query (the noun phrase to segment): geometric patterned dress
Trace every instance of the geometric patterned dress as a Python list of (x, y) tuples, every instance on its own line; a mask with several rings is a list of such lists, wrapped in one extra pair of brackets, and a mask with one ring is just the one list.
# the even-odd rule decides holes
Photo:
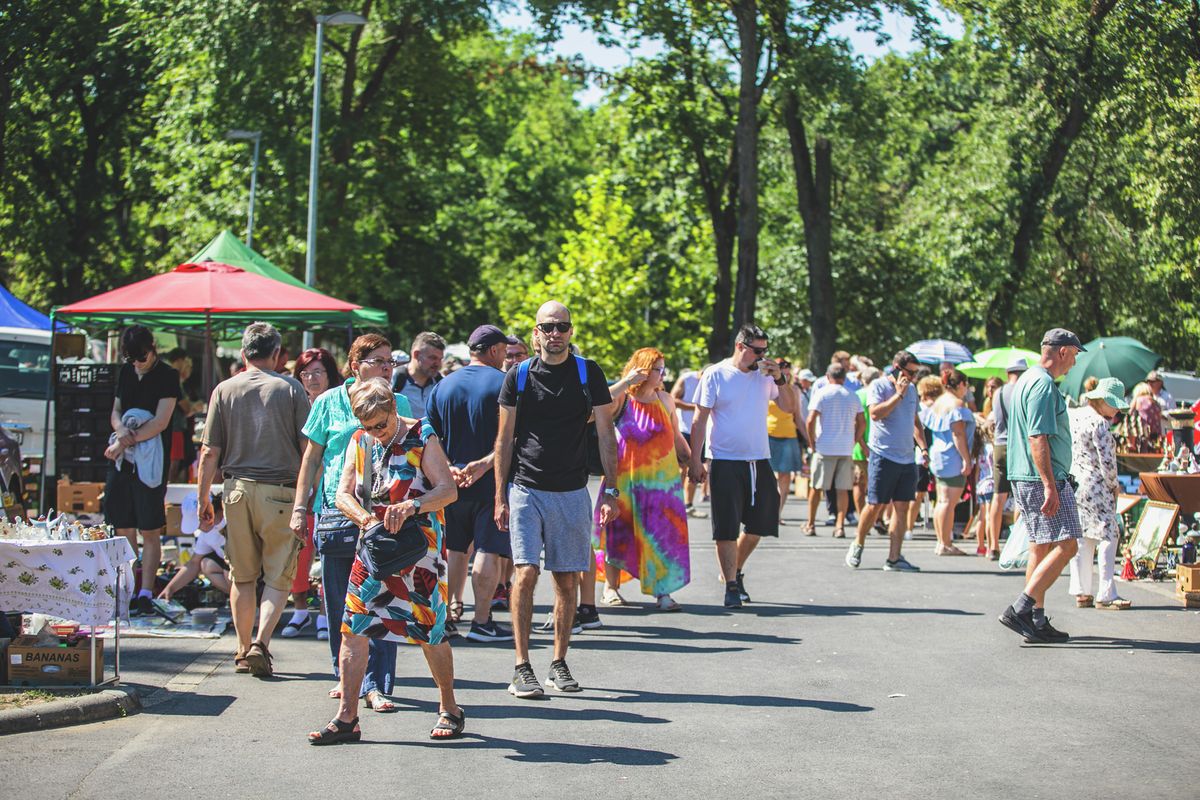
[[(438, 644), (444, 640), (448, 597), (442, 514), (441, 510), (418, 515), (416, 519), (428, 542), (427, 553), (415, 566), (382, 580), (372, 578), (356, 556), (351, 571), (342, 626), (343, 632), (387, 641)], [(435, 432), (424, 419), (410, 428), (403, 440), (394, 444), (387, 456), (387, 476), (381, 489), (372, 498), (371, 512), (381, 521), (388, 505), (419, 497), (431, 489), (421, 469), (424, 445)], [(384, 457), (382, 444), (362, 429), (353, 434), (345, 456), (355, 464), (354, 494), (360, 498), (367, 460), (374, 454), (376, 464)]]
[(606, 527), (599, 523), (599, 503), (596, 512), (593, 541), (597, 550), (604, 553), (596, 559), (602, 567), (604, 562), (639, 580), (643, 594), (653, 597), (669, 594), (682, 588), (691, 580), (687, 520), (670, 413), (659, 398), (648, 404), (627, 395), (625, 406), (616, 425), (618, 452), (617, 479), (619, 514)]

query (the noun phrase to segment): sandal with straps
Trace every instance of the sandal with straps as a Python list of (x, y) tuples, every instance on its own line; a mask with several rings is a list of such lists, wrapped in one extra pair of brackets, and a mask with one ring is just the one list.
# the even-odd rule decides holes
[(245, 653), (244, 660), (249, 667), (250, 673), (256, 677), (269, 677), (273, 674), (272, 657), (266, 644), (256, 639)]
[[(451, 740), (461, 738), (465, 729), (466, 711), (460, 707), (458, 716), (444, 710), (439, 711), (437, 723), (430, 733), (430, 740)], [(450, 731), (449, 735), (437, 735), (442, 731)]]
[(348, 722), (343, 722), (335, 717), (323, 728), (319, 731), (308, 733), (308, 740), (311, 745), (318, 746), (338, 744), (346, 742), (357, 742), (361, 740), (361, 732), (358, 728), (358, 716)]
[(464, 603), (460, 600), (453, 600), (448, 605), (448, 618), (451, 623), (458, 623), (462, 619), (464, 612)]
[(397, 711), (397, 706), (392, 701), (385, 697), (377, 690), (371, 690), (363, 697), (364, 703), (367, 708), (380, 713), (388, 713)]

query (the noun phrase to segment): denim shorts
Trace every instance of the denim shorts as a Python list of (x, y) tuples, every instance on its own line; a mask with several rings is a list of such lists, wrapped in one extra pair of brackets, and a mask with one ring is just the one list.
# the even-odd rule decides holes
[(909, 502), (914, 501), (917, 481), (917, 468), (915, 463), (901, 464), (890, 460), (872, 451), (869, 456), (867, 499), (868, 504), (873, 505), (887, 504), (893, 502)]
[(509, 532), (513, 565), (530, 564), (538, 567), (544, 551), (544, 569), (551, 573), (587, 571), (590, 565), (593, 521), (591, 499), (587, 488), (564, 492), (548, 492), (510, 483), (508, 492), (509, 508)]
[(793, 473), (800, 472), (802, 468), (801, 453), (798, 439), (794, 437), (769, 437), (770, 462), (772, 471), (779, 473)]

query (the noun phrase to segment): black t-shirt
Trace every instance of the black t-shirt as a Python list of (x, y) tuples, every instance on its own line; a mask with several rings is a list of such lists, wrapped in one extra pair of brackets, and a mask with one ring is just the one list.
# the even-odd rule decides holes
[[(178, 400), (182, 395), (178, 372), (161, 359), (157, 359), (153, 367), (144, 375), (139, 378), (133, 365), (126, 363), (120, 368), (117, 384), (116, 395), (123, 413), (133, 409), (141, 409), (156, 415), (159, 401), (164, 398)], [(162, 433), (164, 452), (164, 464), (169, 460), (171, 427), (169, 424)]]
[[(533, 489), (556, 492), (574, 491), (587, 486), (587, 423), (591, 408), (580, 382), (578, 368), (572, 356), (561, 364), (549, 365), (536, 358), (532, 359), (517, 418), (511, 482)], [(587, 361), (588, 388), (594, 405), (605, 405), (611, 402), (608, 384), (602, 370), (593, 362)], [(499, 397), (499, 404), (511, 408), (517, 406), (517, 365), (507, 372)]]
[[(436, 385), (426, 409), (426, 417), (441, 441), (451, 465), (461, 467), (486, 455), (493, 450), (498, 428), (498, 398), (505, 376), (500, 370), (488, 366), (472, 364), (457, 370)], [(469, 487), (459, 489), (458, 500), (492, 502), (495, 491), (494, 471), (489, 469), (476, 483)]]

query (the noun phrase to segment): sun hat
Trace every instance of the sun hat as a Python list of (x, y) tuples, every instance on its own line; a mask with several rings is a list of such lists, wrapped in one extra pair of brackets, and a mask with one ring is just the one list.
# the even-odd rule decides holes
[(1118, 410), (1125, 410), (1130, 407), (1124, 399), (1125, 389), (1123, 382), (1116, 378), (1109, 377), (1101, 379), (1093, 390), (1081, 394), (1080, 400), (1099, 399)]
[(1023, 357), (1016, 357), (1010, 361), (1006, 369), (1006, 373), (1022, 373), (1028, 370), (1028, 366), (1027, 359)]

